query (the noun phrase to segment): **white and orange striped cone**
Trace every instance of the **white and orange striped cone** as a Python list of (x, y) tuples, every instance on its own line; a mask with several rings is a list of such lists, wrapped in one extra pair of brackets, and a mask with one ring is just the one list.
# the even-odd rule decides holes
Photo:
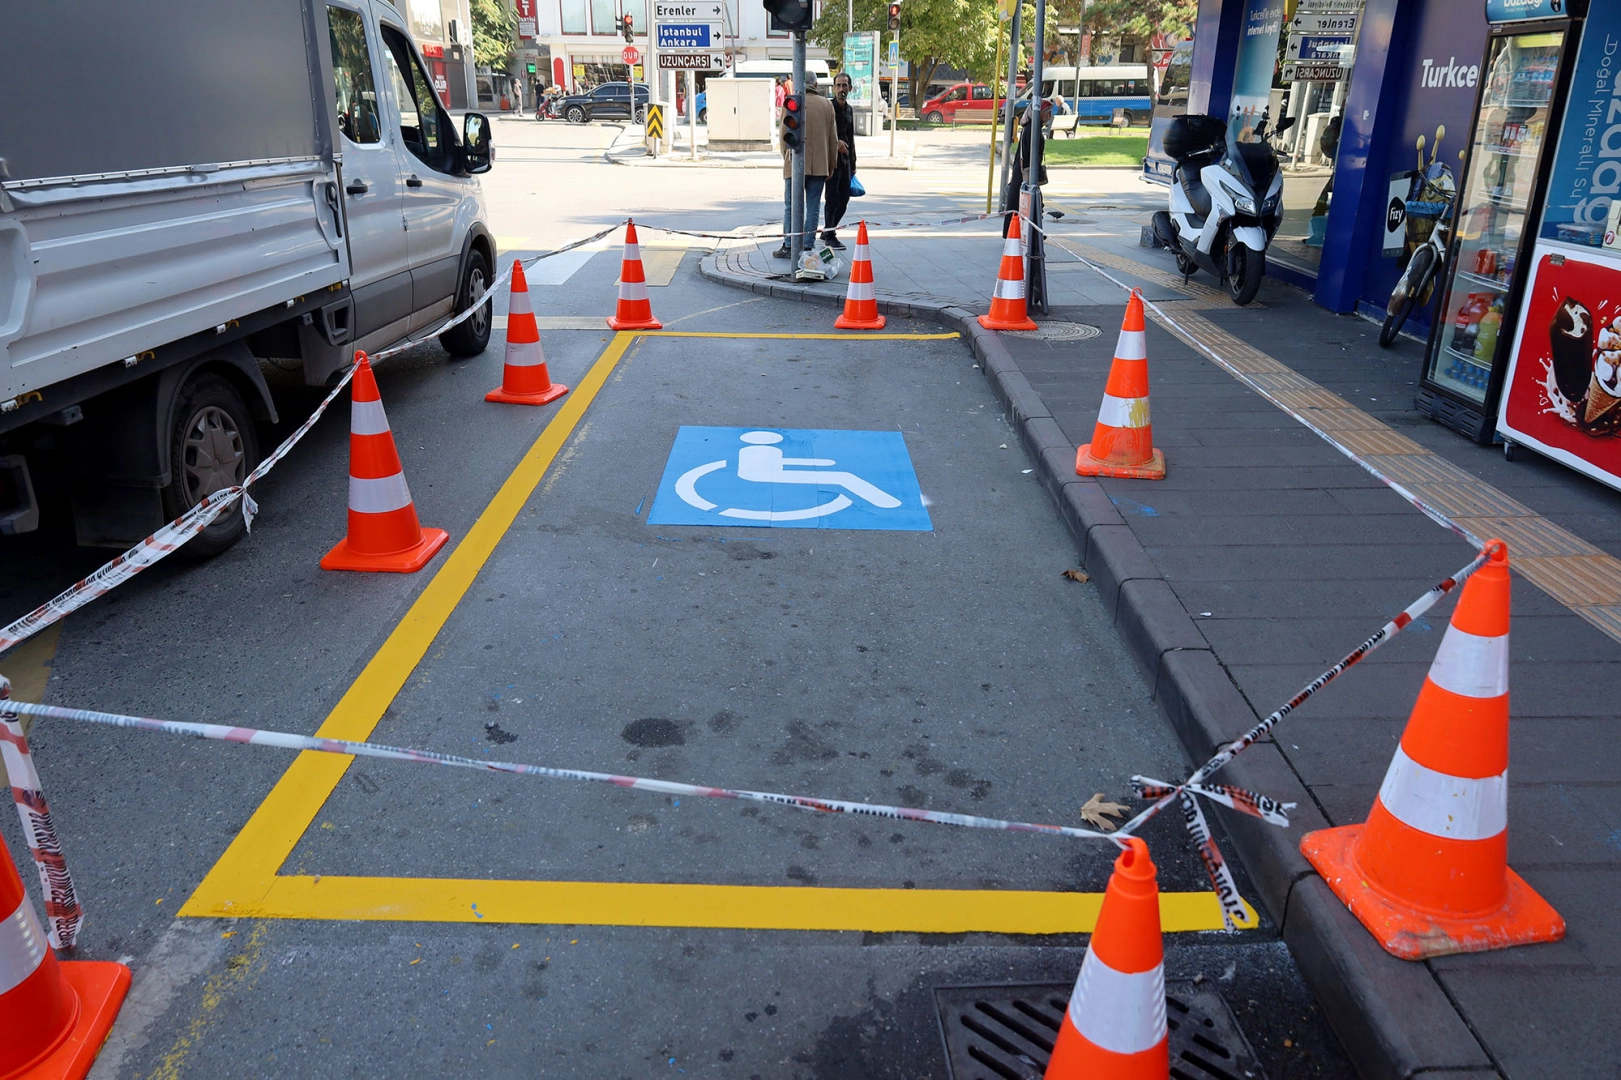
[(866, 225), (864, 221), (859, 222), (844, 311), (835, 321), (835, 329), (878, 330), (885, 328), (886, 318), (878, 312)]
[(1507, 863), (1507, 775), (1509, 738), (1508, 645), (1511, 585), (1506, 544), (1492, 539), (1488, 562), (1467, 580), (1366, 823), (1308, 833), (1301, 841), (1300, 849), (1338, 897), (1389, 953), (1410, 960), (1558, 940), (1565, 935), (1565, 921)]
[(977, 317), (980, 324), (987, 329), (997, 331), (1027, 331), (1039, 329), (1027, 314), (1023, 256), (1020, 251), (1021, 229), (1019, 216), (1015, 213), (1011, 218), (1009, 231), (1004, 241), (1004, 251), (1000, 262), (998, 278), (991, 301), (989, 314)]
[(634, 222), (627, 221), (625, 247), (619, 284), (619, 294), (615, 314), (607, 319), (607, 325), (613, 330), (661, 329), (663, 324), (653, 317)]
[(506, 336), (506, 350), (502, 386), (485, 395), (485, 401), (530, 405), (545, 405), (567, 393), (569, 387), (551, 382), (521, 261), (515, 259), (513, 265)]
[(1169, 1076), (1169, 1045), (1157, 874), (1144, 840), (1129, 836), (1126, 848), (1115, 862), (1096, 925), (1043, 1080), (1166, 1080)]
[(364, 352), (356, 352), (357, 369), (351, 383), (351, 451), (347, 536), (320, 560), (322, 569), (373, 572), (413, 572), (425, 565), (449, 539), (445, 530), (421, 527), (370, 364)]
[(1159, 480), (1167, 475), (1164, 454), (1154, 447), (1151, 427), (1144, 313), (1140, 292), (1134, 288), (1129, 299), (1092, 441), (1077, 448), (1076, 475)]
[(45, 931), (29, 899), (4, 841), (0, 836), (0, 1076), (9, 1080), (80, 1079), (88, 1074), (116, 1018), (130, 986), (131, 972), (124, 964), (104, 961), (59, 961), (47, 942)]

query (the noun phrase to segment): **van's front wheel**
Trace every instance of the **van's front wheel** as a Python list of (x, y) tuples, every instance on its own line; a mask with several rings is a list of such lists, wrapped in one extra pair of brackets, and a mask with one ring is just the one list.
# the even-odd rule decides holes
[[(461, 357), (476, 355), (486, 350), (491, 335), (493, 303), (493, 297), (484, 301), (477, 310), (442, 336), (442, 344), (452, 356)], [(470, 253), (457, 294), (455, 311), (458, 315), (466, 311), (489, 286), (490, 272), (487, 260), (481, 251), (475, 249)]]

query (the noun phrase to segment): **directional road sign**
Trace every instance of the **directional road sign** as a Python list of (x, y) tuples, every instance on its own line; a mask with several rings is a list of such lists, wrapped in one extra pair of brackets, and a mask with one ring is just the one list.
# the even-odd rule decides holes
[(662, 49), (658, 54), (658, 67), (662, 70), (683, 70), (706, 71), (724, 70), (725, 66), (725, 56), (723, 51), (666, 51)]
[(1313, 36), (1317, 35), (1348, 36), (1354, 37), (1359, 23), (1359, 14), (1353, 13), (1300, 12), (1290, 23), (1287, 31), (1292, 35), (1300, 35)]
[(688, 51), (718, 49), (723, 47), (724, 35), (722, 23), (683, 21), (669, 23), (661, 22), (655, 24), (656, 36), (657, 50)]
[(897, 431), (855, 431), (681, 426), (676, 437), (648, 519), (650, 525), (739, 526), (914, 531), (932, 531), (932, 526), (902, 434)]
[(680, 23), (685, 22), (724, 22), (723, 6), (713, 0), (702, 0), (702, 2), (684, 3), (665, 2), (661, 1), (654, 4), (654, 22)]
[(1354, 40), (1348, 36), (1290, 36), (1286, 45), (1285, 63), (1348, 63), (1354, 51)]
[(1282, 68), (1282, 78), (1283, 82), (1308, 81), (1336, 82), (1344, 78), (1347, 68), (1338, 64), (1328, 63), (1285, 63)]

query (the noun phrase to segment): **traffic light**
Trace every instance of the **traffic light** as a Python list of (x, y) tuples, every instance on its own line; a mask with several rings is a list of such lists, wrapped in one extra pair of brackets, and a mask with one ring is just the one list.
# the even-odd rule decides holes
[(771, 31), (804, 31), (811, 27), (813, 20), (810, 0), (763, 0), (763, 6), (770, 16), (769, 22)]
[(898, 30), (900, 26), (900, 22), (901, 2), (891, 2), (888, 6), (888, 24), (890, 30)]
[(632, 14), (624, 14), (621, 20), (621, 29), (623, 37), (626, 42), (632, 42), (634, 38)]
[(783, 130), (782, 137), (784, 146), (791, 150), (798, 150), (803, 146), (804, 140), (803, 122), (804, 110), (804, 94), (793, 94), (785, 96), (783, 104)]

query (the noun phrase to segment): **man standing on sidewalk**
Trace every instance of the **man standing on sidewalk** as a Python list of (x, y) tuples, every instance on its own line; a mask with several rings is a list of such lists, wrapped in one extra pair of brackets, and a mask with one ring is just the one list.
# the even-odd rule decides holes
[[(806, 251), (813, 250), (825, 185), (838, 160), (838, 139), (832, 102), (820, 95), (814, 81), (808, 79), (801, 129), (804, 146), (805, 183), (803, 204), (805, 211), (801, 248)], [(779, 138), (783, 156), (784, 194), (784, 242), (775, 254), (780, 258), (791, 258), (792, 208), (792, 151), (787, 145), (779, 126)]]
[(855, 174), (856, 160), (854, 138), (853, 109), (846, 99), (852, 88), (852, 77), (842, 71), (834, 80), (835, 97), (832, 103), (835, 117), (838, 152), (838, 162), (828, 181), (826, 189), (826, 228), (822, 239), (831, 247), (838, 250), (845, 249), (836, 234), (836, 226), (841, 222), (848, 205), (851, 193), (851, 182)]

